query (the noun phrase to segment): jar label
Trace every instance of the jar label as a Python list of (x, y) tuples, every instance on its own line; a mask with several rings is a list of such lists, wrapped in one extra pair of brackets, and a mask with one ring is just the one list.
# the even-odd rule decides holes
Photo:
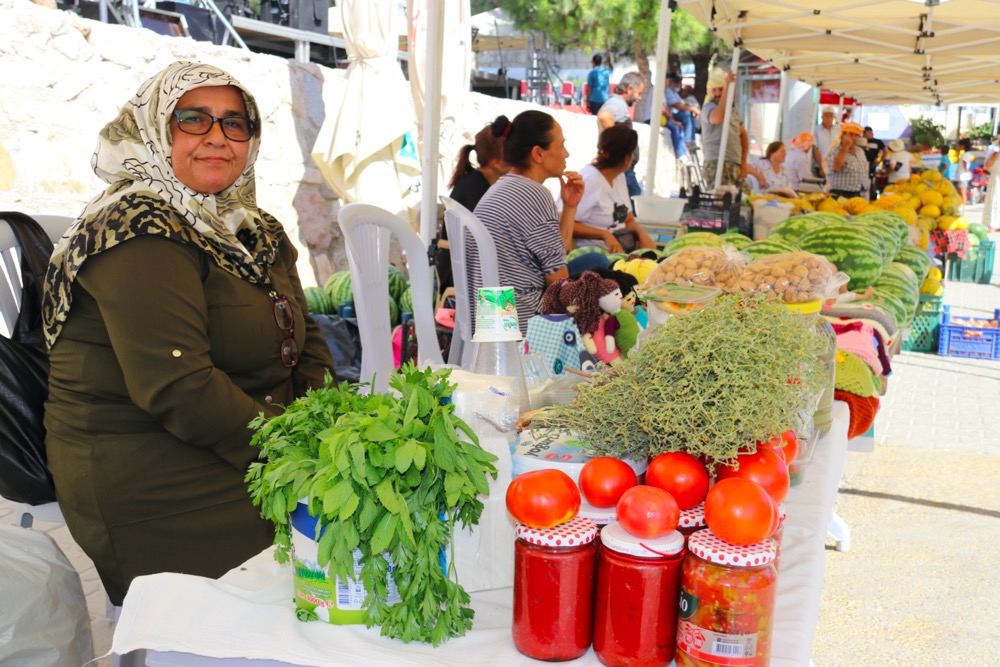
[(758, 634), (731, 634), (716, 632), (699, 627), (686, 620), (679, 620), (676, 640), (678, 648), (693, 658), (716, 665), (740, 667), (754, 665), (756, 661)]
[(679, 607), (679, 618), (686, 620), (692, 618), (696, 611), (699, 603), (698, 598), (686, 590), (682, 589), (680, 594)]

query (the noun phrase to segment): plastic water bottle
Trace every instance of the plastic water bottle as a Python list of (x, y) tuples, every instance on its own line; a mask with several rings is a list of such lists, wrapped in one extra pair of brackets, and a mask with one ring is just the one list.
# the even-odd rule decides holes
[(489, 342), (478, 342), (478, 348), (472, 371), (479, 374), (496, 376), (499, 381), (495, 391), (507, 393), (512, 391), (516, 396), (510, 395), (510, 405), (516, 407), (520, 415), (531, 410), (528, 391), (524, 376), (520, 350), (522, 345), (519, 341), (491, 341)]
[(491, 387), (492, 392), (498, 399), (491, 411), (498, 427), (512, 435), (519, 416), (530, 410), (530, 402), (521, 361), (521, 336), (512, 287), (484, 287), (479, 289), (477, 296), (475, 330), (473, 341), (479, 345), (473, 367), (475, 373), (494, 377)]

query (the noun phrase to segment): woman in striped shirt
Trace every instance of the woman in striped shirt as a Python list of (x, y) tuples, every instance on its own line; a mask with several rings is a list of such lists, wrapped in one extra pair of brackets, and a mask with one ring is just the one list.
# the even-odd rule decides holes
[[(514, 286), (521, 334), (526, 334), (527, 320), (536, 313), (547, 285), (567, 276), (566, 253), (571, 244), (576, 211), (584, 190), (583, 178), (576, 172), (565, 172), (567, 153), (562, 129), (551, 115), (537, 110), (521, 112), (512, 122), (502, 116), (494, 123), (504, 128), (504, 161), (513, 168), (496, 181), (481, 199), (474, 212), (490, 232), (496, 246), (500, 280), (503, 285)], [(470, 245), (467, 258), (471, 285), (470, 295), (473, 311), (480, 280), (478, 249)], [(563, 212), (558, 212), (552, 195), (542, 183), (553, 177), (559, 178)]]

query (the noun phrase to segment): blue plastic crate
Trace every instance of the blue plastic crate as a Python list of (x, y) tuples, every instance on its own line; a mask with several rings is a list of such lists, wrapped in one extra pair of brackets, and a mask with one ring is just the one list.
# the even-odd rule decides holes
[[(951, 356), (1000, 360), (1000, 327), (978, 327), (969, 325), (969, 321), (975, 318), (958, 318), (952, 319), (950, 312), (950, 306), (944, 306), (938, 344), (938, 354), (944, 356)], [(996, 309), (993, 318), (994, 322), (1000, 322), (1000, 309)]]

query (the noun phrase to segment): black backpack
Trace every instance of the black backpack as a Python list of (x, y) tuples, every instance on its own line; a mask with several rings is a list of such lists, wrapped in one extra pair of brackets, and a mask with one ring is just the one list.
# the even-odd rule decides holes
[(12, 501), (35, 505), (56, 501), (55, 490), (46, 462), (43, 414), (47, 391), (49, 364), (42, 329), (42, 299), (44, 278), (53, 246), (44, 229), (30, 216), (14, 212), (0, 212), (0, 217), (13, 231), (21, 250), (20, 266), (23, 286), (19, 313), (10, 338), (0, 337), (0, 496)]

